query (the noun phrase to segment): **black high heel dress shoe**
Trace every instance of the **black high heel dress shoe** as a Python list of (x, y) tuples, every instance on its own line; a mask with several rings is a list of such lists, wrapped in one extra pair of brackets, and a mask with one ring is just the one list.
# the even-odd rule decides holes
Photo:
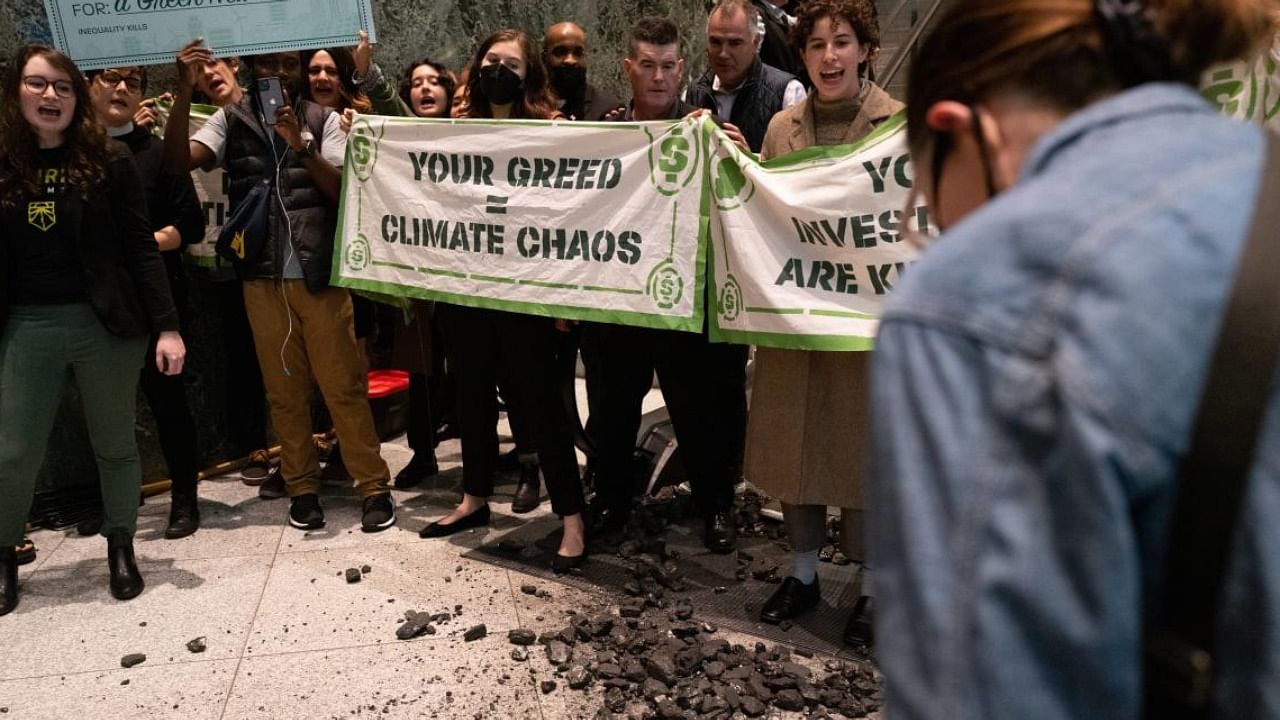
[(419, 531), (419, 537), (424, 538), (430, 538), (445, 537), (467, 529), (487, 526), (490, 521), (490, 509), (487, 504), (479, 509), (474, 511), (460, 519), (448, 524), (442, 524), (437, 521), (431, 523)]

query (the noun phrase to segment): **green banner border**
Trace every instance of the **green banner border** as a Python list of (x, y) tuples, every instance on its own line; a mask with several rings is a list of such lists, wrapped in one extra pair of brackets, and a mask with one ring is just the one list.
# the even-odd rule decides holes
[[(345, 234), (349, 176), (354, 174), (350, 160), (351, 148), (348, 144), (342, 172), (334, 253), (330, 277), (330, 285), (358, 291), (367, 297), (374, 294), (387, 298), (410, 298), (437, 301), (466, 306), (571, 320), (628, 325), (656, 329), (701, 333), (705, 321), (708, 268), (707, 254), (710, 230), (710, 186), (703, 181), (699, 199), (699, 215), (696, 257), (694, 269), (692, 315), (684, 316), (604, 310), (586, 307), (509, 301), (485, 296), (460, 295), (417, 286), (407, 286), (375, 280), (342, 277), (341, 266), (346, 254), (347, 239)], [(612, 130), (635, 130), (658, 124), (669, 127), (681, 123), (684, 119), (659, 123), (581, 123), (569, 121), (548, 121), (528, 120), (506, 121), (454, 119), (449, 120), (376, 116), (393, 124), (462, 124), (506, 126), (515, 124), (606, 128)], [(710, 157), (709, 148), (704, 146), (704, 157)]]
[[(713, 263), (708, 279), (715, 293), (707, 300), (714, 305), (708, 309), (708, 335), (713, 342), (745, 344), (784, 349), (818, 351), (869, 351), (874, 349), (875, 338), (856, 335), (813, 335), (744, 330), (722, 327), (719, 323), (719, 299), (723, 290), (715, 276)], [(815, 146), (764, 161), (750, 153), (741, 153), (742, 157), (766, 172), (783, 173), (795, 170), (816, 160), (840, 160), (865, 151), (883, 142), (906, 126), (906, 113), (904, 109), (878, 126), (870, 133), (853, 144), (830, 146)], [(817, 310), (808, 308), (780, 309), (780, 314), (810, 314)], [(715, 182), (710, 167), (712, 160), (709, 147), (707, 183)], [(708, 246), (713, 254), (715, 249), (708, 238)], [(863, 319), (875, 319), (872, 315)]]

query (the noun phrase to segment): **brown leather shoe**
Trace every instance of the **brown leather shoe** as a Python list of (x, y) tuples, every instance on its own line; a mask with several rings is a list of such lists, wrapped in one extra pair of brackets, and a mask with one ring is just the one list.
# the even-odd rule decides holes
[(541, 484), (540, 469), (537, 462), (526, 462), (521, 464), (521, 475), (512, 499), (512, 512), (519, 514), (527, 513), (537, 508), (540, 503), (540, 492)]

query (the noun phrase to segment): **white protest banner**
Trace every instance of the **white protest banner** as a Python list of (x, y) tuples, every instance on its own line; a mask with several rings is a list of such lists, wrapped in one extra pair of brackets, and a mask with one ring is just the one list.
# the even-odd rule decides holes
[[(208, 172), (197, 170), (191, 173), (195, 188), (206, 222), (203, 241), (186, 246), (188, 261), (205, 268), (216, 268), (225, 264), (216, 254), (216, 243), (223, 224), (230, 215), (230, 204), (227, 192), (227, 175), (222, 168), (218, 167)], [(190, 117), (190, 128), (192, 135), (202, 127), (218, 108), (212, 106), (193, 104)]]
[[(888, 294), (919, 251), (902, 237), (901, 224), (913, 178), (905, 138), (905, 114), (886, 121), (856, 145), (815, 147), (762, 163), (729, 143), (723, 134), (708, 127), (712, 185), (711, 246), (708, 252), (713, 278), (710, 332), (714, 340), (796, 349), (858, 351), (872, 348), (880, 312)], [(929, 222), (923, 205), (911, 209), (922, 229)]]
[(703, 172), (705, 158), (699, 119), (658, 123), (583, 123), (526, 121), (443, 120), (358, 116), (349, 135), (332, 283), (354, 289), (555, 317), (694, 331), (702, 330), (707, 202)]
[(171, 63), (178, 50), (196, 37), (204, 37), (207, 45), (223, 57), (352, 45), (360, 28), (369, 31), (371, 42), (377, 42), (370, 0), (44, 0), (55, 46), (74, 60), (82, 70)]

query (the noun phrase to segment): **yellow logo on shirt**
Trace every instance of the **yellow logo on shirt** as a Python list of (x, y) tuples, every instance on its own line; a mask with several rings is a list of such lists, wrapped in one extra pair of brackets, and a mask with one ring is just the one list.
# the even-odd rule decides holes
[(29, 224), (46, 232), (55, 225), (57, 221), (56, 214), (56, 203), (52, 201), (31, 201), (28, 206), (28, 218)]

